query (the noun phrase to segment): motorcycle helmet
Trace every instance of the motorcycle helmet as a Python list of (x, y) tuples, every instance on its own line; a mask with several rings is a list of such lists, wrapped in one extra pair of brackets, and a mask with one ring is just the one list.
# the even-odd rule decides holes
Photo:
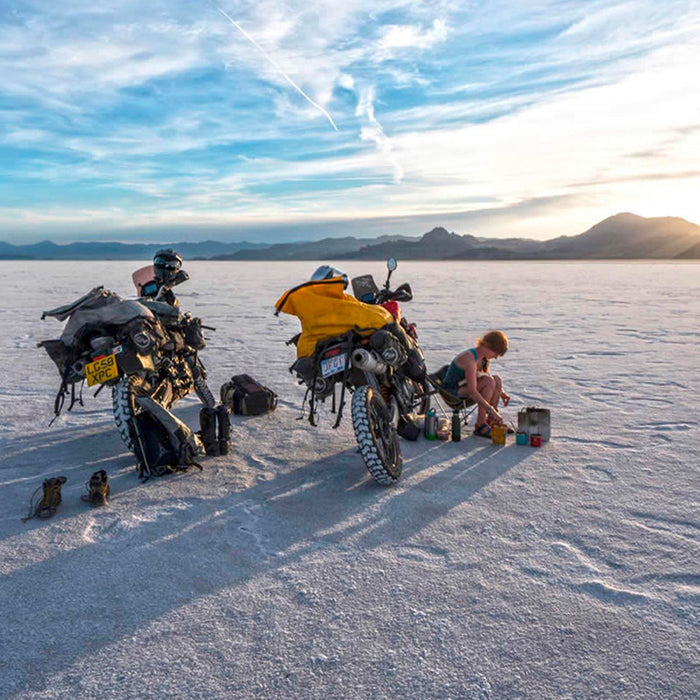
[(176, 277), (182, 266), (182, 257), (172, 249), (160, 249), (154, 256), (153, 262), (155, 277), (160, 283), (169, 283)]
[(340, 277), (342, 278), (344, 289), (346, 289), (349, 282), (347, 274), (338, 269), (328, 265), (322, 265), (315, 270), (311, 276), (310, 281), (318, 281)]

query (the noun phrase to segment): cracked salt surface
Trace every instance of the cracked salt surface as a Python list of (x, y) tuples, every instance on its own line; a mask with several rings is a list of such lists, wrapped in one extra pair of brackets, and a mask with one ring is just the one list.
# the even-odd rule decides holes
[[(540, 451), (511, 444), (500, 449), (472, 436), (459, 443), (404, 443), (405, 473), (397, 486), (382, 489), (371, 482), (357, 452), (348, 420), (338, 432), (298, 421), (302, 393), (286, 370), (293, 359), (283, 341), (298, 331), (295, 319), (271, 316), (277, 293), (307, 277), (314, 263), (189, 263), (191, 281), (182, 287), (181, 304), (217, 328), (203, 354), (214, 390), (233, 373), (250, 372), (281, 394), (277, 412), (260, 418), (234, 418), (232, 455), (204, 460), (205, 471), (140, 484), (112, 423), (108, 391), (47, 427), (58, 379), (54, 366), (34, 343), (58, 335), (59, 323), (38, 320), (42, 310), (67, 302), (100, 283), (128, 297), (132, 262), (85, 263), (78, 276), (75, 263), (1, 262), (0, 297), (12, 301), (21, 288), (22, 306), (2, 312), (11, 333), (0, 338), (5, 370), (0, 381), (0, 610), (0, 696), (4, 698), (628, 698), (687, 698), (700, 696), (700, 521), (698, 517), (700, 422), (697, 309), (700, 264), (400, 263), (395, 279), (410, 281), (416, 298), (403, 311), (416, 323), (430, 367), (435, 368), (492, 326), (510, 334), (512, 349), (497, 365), (514, 400), (508, 416), (527, 403), (539, 402), (552, 409), (554, 440)], [(31, 493), (47, 475), (68, 476), (57, 516), (21, 524)], [(92, 510), (78, 499), (91, 472), (106, 468), (114, 491), (110, 506)], [(186, 399), (175, 411), (192, 425), (197, 422), (198, 402)], [(382, 263), (344, 263), (349, 274), (382, 273)], [(478, 290), (498, 284), (498, 296), (479, 300)], [(44, 281), (44, 296), (25, 286), (37, 277)], [(458, 300), (458, 320), (449, 319)]]

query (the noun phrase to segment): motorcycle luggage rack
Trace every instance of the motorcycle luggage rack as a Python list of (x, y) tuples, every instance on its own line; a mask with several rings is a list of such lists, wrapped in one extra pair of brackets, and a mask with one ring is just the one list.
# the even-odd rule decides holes
[(309, 423), (316, 427), (315, 416), (317, 412), (316, 403), (316, 382), (320, 365), (320, 358), (331, 345), (340, 345), (348, 353), (348, 359), (341, 380), (341, 391), (339, 401), (336, 406), (336, 396), (335, 385), (333, 389), (333, 398), (332, 411), (337, 411), (336, 419), (332, 427), (336, 430), (339, 426), (342, 418), (346, 392), (348, 375), (352, 368), (352, 364), (350, 356), (353, 343), (359, 334), (354, 328), (344, 334), (326, 339), (318, 342), (315, 346), (313, 367), (314, 369), (312, 383), (310, 388), (311, 396), (309, 404)]

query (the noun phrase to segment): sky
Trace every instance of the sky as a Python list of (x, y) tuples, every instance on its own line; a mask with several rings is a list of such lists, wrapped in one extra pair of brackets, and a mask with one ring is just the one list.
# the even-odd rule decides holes
[(680, 216), (700, 224), (700, 0), (591, 0), (475, 1), (341, 0), (170, 1), (0, 0), (0, 240), (14, 242), (90, 240), (297, 240), (337, 235), (418, 234), (437, 226), (482, 236), (547, 238), (580, 233), (606, 217), (625, 210), (644, 216)]

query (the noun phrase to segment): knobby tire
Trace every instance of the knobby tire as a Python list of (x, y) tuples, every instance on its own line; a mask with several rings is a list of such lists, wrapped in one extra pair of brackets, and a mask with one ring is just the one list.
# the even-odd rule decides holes
[(352, 400), (352, 420), (358, 445), (365, 464), (372, 477), (381, 485), (390, 485), (397, 482), (400, 477), (402, 469), (402, 457), (395, 427), (390, 423), (389, 410), (381, 395), (368, 385), (356, 388)]

